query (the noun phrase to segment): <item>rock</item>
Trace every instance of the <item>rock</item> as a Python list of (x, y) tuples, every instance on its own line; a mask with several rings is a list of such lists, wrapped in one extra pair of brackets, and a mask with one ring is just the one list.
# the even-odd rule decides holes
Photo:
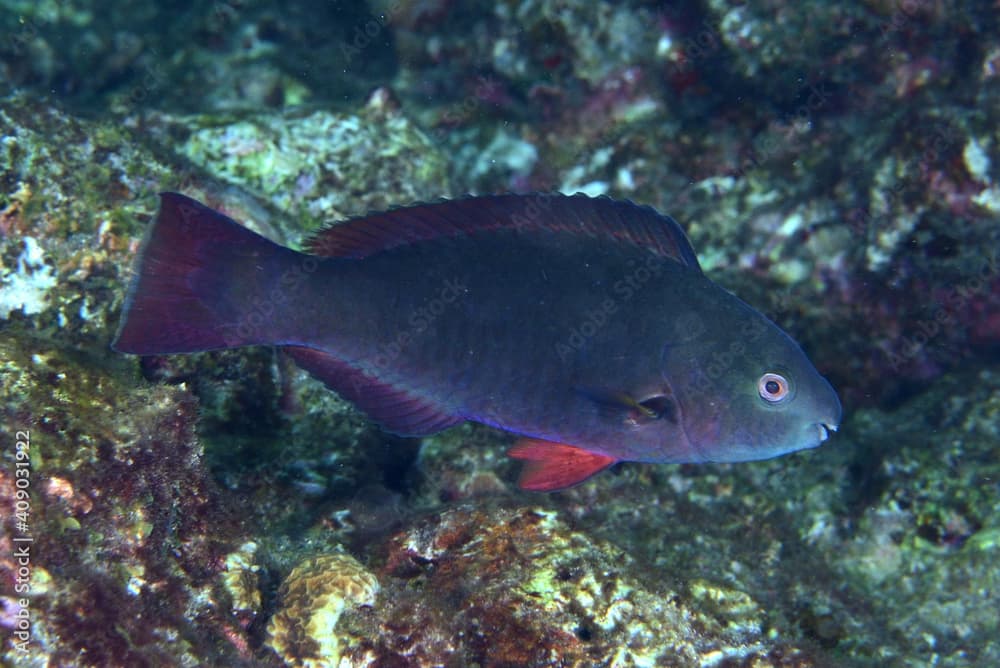
[(282, 221), (288, 240), (295, 242), (322, 223), (328, 224), (372, 210), (383, 210), (393, 205), (433, 200), (451, 193), (443, 156), (424, 134), (401, 113), (374, 106), (354, 115), (321, 111), (245, 116), (224, 120), (209, 118), (179, 118), (168, 121), (188, 128), (190, 135), (177, 149), (207, 171), (272, 203), (286, 215)]
[(775, 634), (763, 634), (763, 612), (749, 596), (716, 584), (702, 583), (691, 600), (645, 570), (640, 563), (614, 545), (570, 528), (561, 512), (534, 507), (508, 508), (468, 504), (426, 516), (397, 534), (380, 549), (382, 596), (371, 613), (355, 615), (351, 623), (357, 635), (342, 651), (341, 665), (413, 663), (420, 665), (655, 665), (666, 661), (674, 665), (700, 665), (736, 658), (780, 665), (813, 665), (805, 652)]
[[(233, 503), (214, 485), (203, 465), (203, 449), (195, 434), (197, 402), (187, 389), (162, 385), (137, 387), (131, 374), (96, 361), (94, 357), (35, 338), (9, 335), (0, 342), (0, 412), (4, 425), (4, 448), (14, 451), (8, 435), (29, 443), (28, 505), (18, 497), (13, 468), (0, 467), (0, 506), (3, 517), (1, 579), (14, 583), (22, 566), (31, 590), (4, 603), (10, 616), (14, 608), (26, 610), (31, 625), (25, 652), (12, 643), (4, 646), (4, 660), (14, 665), (81, 662), (87, 665), (214, 663), (240, 664), (246, 656), (242, 630), (223, 594), (218, 578), (220, 562), (235, 546), (241, 523)], [(24, 564), (13, 559), (15, 548), (28, 549)]]

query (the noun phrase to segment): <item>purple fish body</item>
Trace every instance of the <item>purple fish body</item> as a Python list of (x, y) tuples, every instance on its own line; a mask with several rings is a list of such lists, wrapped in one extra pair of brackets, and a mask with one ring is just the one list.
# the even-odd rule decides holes
[(527, 462), (521, 483), (527, 489), (550, 490), (575, 484), (617, 461), (664, 462), (737, 461), (766, 458), (819, 444), (841, 420), (837, 395), (788, 336), (759, 313), (705, 277), (680, 226), (650, 208), (604, 198), (554, 195), (503, 195), (468, 198), (391, 210), (338, 224), (316, 235), (303, 254), (279, 246), (189, 198), (167, 192), (142, 250), (114, 348), (134, 354), (181, 353), (249, 345), (279, 345), (299, 364), (395, 434), (427, 435), (471, 419), (523, 436), (509, 454)]

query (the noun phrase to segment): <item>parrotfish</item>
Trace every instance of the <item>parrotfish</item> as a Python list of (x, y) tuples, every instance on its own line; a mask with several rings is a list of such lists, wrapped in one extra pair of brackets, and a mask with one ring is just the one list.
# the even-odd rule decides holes
[(651, 208), (608, 198), (553, 194), (475, 196), (398, 208), (338, 223), (319, 232), (299, 252), (276, 244), (195, 200), (176, 193), (162, 193), (159, 212), (141, 248), (113, 349), (140, 355), (159, 355), (258, 345), (275, 346), (392, 433), (420, 438), (470, 420), (520, 436), (507, 454), (522, 461), (521, 488), (548, 491), (574, 486), (619, 461), (654, 463), (733, 462), (764, 459), (820, 445), (842, 420), (838, 396), (793, 340), (765, 316), (707, 278), (679, 223)]

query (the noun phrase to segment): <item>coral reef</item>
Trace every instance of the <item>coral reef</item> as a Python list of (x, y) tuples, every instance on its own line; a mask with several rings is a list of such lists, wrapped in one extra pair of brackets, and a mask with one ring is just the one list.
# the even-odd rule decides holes
[(407, 665), (659, 665), (700, 665), (736, 660), (771, 665), (813, 665), (809, 655), (775, 633), (764, 636), (763, 612), (751, 597), (718, 584), (696, 582), (688, 597), (647, 572), (623, 550), (570, 528), (560, 512), (533, 507), (512, 508), (465, 505), (426, 517), (393, 537), (384, 547), (383, 596), (373, 615), (356, 622), (366, 632), (342, 653), (350, 665), (403, 662)]
[[(5, 644), (2, 656), (13, 665), (43, 665), (47, 662), (94, 665), (173, 664), (199, 662), (241, 664), (245, 658), (239, 644), (224, 639), (241, 634), (217, 579), (218, 567), (241, 524), (234, 507), (219, 493), (202, 464), (203, 452), (194, 432), (198, 405), (189, 391), (162, 385), (137, 388), (130, 374), (72, 350), (24, 336), (8, 336), (0, 344), (0, 413), (4, 421), (3, 451), (13, 451), (14, 430), (30, 435), (30, 508), (18, 504), (13, 470), (0, 468), (0, 504), (4, 513), (0, 574), (5, 596), (13, 591), (19, 566), (14, 557), (17, 537), (28, 535), (31, 592), (25, 597), (31, 624), (27, 653)], [(20, 604), (16, 598), (5, 600), (5, 607)]]
[[(862, 451), (882, 450), (878, 466), (854, 465), (864, 472), (864, 484), (846, 492), (855, 512), (848, 517), (820, 519), (819, 508), (809, 509), (815, 523), (806, 537), (815, 548), (841, 556), (832, 562), (838, 578), (864, 593), (876, 615), (885, 620), (884, 637), (847, 637), (844, 642), (857, 645), (860, 653), (891, 658), (904, 666), (936, 662), (942, 665), (990, 665), (1000, 660), (995, 611), (1000, 604), (1000, 579), (994, 566), (1000, 547), (1000, 526), (997, 445), (1000, 441), (1000, 371), (995, 367), (946, 378), (890, 415), (875, 410), (860, 412), (851, 428)], [(919, 639), (915, 647), (903, 649), (905, 639)]]
[(241, 616), (244, 625), (248, 625), (261, 610), (261, 594), (259, 577), (260, 567), (255, 561), (255, 557), (258, 547), (253, 541), (247, 541), (236, 550), (225, 557), (221, 577), (222, 583), (231, 598), (231, 610)]
[(38, 242), (30, 236), (25, 236), (21, 239), (25, 249), (17, 259), (15, 267), (0, 277), (0, 318), (6, 319), (14, 309), (26, 315), (34, 315), (45, 309), (46, 292), (56, 284), (51, 267), (44, 263), (44, 257)]
[[(287, 3), (193, 0), (182, 10), (142, 0), (112, 13), (100, 2), (0, 0), (0, 374), (0, 510), (0, 653), (10, 665), (305, 665), (339, 659), (339, 665), (595, 665), (982, 666), (999, 664), (996, 555), (1000, 545), (997, 452), (1000, 399), (1000, 183), (1000, 22), (985, 3), (859, 1), (831, 5), (716, 1), (671, 4), (550, 0), (456, 3), (443, 0)], [(516, 464), (503, 457), (511, 438), (471, 424), (419, 441), (387, 435), (275, 351), (261, 348), (139, 360), (110, 353), (130, 267), (161, 190), (183, 190), (282, 243), (296, 245), (319, 224), (385, 206), (475, 191), (575, 190), (635, 199), (673, 215), (687, 228), (705, 270), (791, 331), (846, 399), (846, 423), (825, 447), (779, 460), (728, 466), (620, 466), (572, 490), (542, 497), (515, 491)], [(17, 560), (23, 528), (31, 530), (30, 568)], [(17, 485), (30, 469), (30, 524)]]
[(337, 633), (337, 623), (346, 608), (360, 606), (372, 606), (379, 591), (379, 581), (353, 558), (343, 553), (334, 553), (308, 559), (294, 568), (282, 584), (280, 593), (281, 603), (268, 624), (268, 644), (288, 666), (310, 668), (340, 664), (341, 644), (355, 644), (359, 638), (341, 639)]

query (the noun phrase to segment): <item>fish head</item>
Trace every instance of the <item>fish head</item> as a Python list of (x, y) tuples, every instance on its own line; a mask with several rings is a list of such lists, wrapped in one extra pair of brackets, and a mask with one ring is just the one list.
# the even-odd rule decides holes
[(693, 459), (720, 462), (736, 462), (771, 458), (798, 450), (817, 447), (840, 425), (842, 410), (837, 394), (827, 380), (820, 375), (795, 341), (764, 316), (729, 294), (736, 304), (688, 319), (681, 327), (683, 334), (663, 348), (661, 374), (670, 387)]

